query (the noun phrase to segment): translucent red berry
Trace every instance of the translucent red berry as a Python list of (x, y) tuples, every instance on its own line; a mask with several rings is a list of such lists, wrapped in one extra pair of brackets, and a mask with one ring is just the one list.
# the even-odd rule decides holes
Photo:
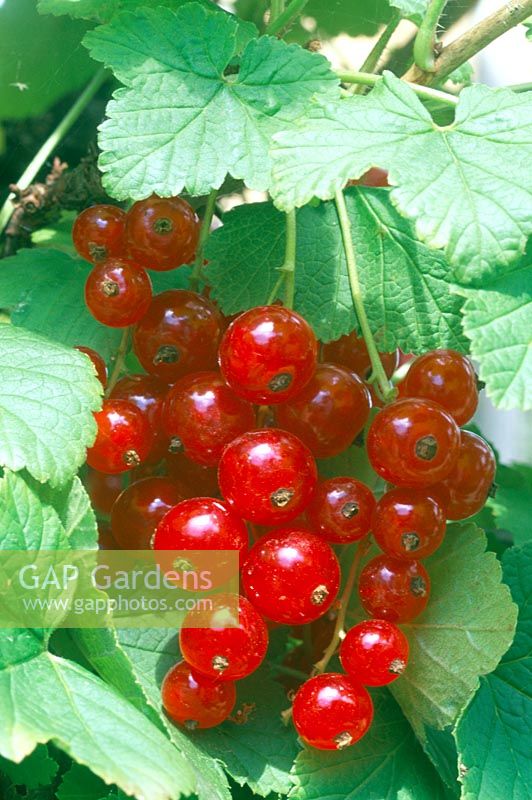
[(114, 256), (122, 256), (124, 245), (126, 212), (115, 206), (101, 204), (87, 208), (78, 215), (74, 223), (72, 233), (74, 246), (78, 254), (83, 258), (91, 262), (98, 262)]
[(392, 623), (386, 620), (374, 619), (364, 621), (356, 625), (348, 631), (341, 644), (339, 655), (343, 669), (354, 679), (367, 686), (380, 686), (389, 684), (398, 678), (404, 671), (408, 663), (409, 649), (408, 640), (402, 631)]
[(138, 466), (145, 461), (152, 447), (153, 438), (150, 426), (138, 408), (128, 401), (116, 400), (107, 400), (103, 405), (102, 410), (94, 414), (97, 425), (97, 435), (93, 446), (87, 450), (87, 462), (89, 466), (99, 471), (112, 474), (126, 471)]
[(164, 477), (155, 476), (142, 479), (131, 484), (120, 494), (113, 506), (111, 516), (111, 525), (114, 538), (123, 549), (150, 549), (157, 526), (166, 513), (184, 499), (183, 493), (178, 485)]
[[(354, 372), (362, 378), (368, 378), (372, 372), (371, 362), (365, 341), (353, 331), (337, 340), (322, 345), (322, 360), (342, 366)], [(399, 358), (399, 350), (388, 353), (380, 353), (380, 357), (387, 376), (391, 377), (397, 366)]]
[(314, 333), (306, 321), (298, 314), (289, 309), (279, 306), (263, 306), (254, 308), (238, 316), (231, 324), (225, 333), (220, 346), (219, 363), (224, 378), (234, 391), (252, 403), (261, 404), (274, 404), (281, 403), (295, 396), (310, 380), (316, 367), (317, 343)]
[(106, 474), (88, 467), (85, 479), (85, 485), (89, 494), (93, 508), (97, 511), (103, 514), (110, 514), (114, 503), (123, 489), (123, 476), (120, 474)]
[(372, 616), (398, 623), (410, 621), (419, 615), (425, 608), (428, 602), (430, 591), (430, 580), (427, 572), (421, 562), (400, 560), (383, 554), (368, 562), (361, 572), (359, 582), (359, 595), (364, 609)]
[(120, 379), (113, 388), (110, 395), (111, 399), (118, 399), (127, 400), (135, 405), (143, 414), (149, 423), (154, 437), (153, 445), (149, 457), (149, 462), (156, 462), (160, 460), (166, 455), (167, 441), (161, 430), (161, 417), (163, 402), (169, 387), (159, 379), (152, 375), (134, 374), (129, 374)]
[(104, 360), (96, 351), (91, 348), (83, 346), (77, 346), (74, 348), (88, 356), (92, 363), (96, 372), (96, 374), (102, 385), (105, 389), (107, 382), (107, 368)]
[(387, 555), (403, 559), (423, 559), (432, 554), (441, 544), (445, 535), (446, 517), (443, 507), (432, 497), (430, 488), (426, 490), (396, 488), (385, 493), (378, 502), (373, 518), (372, 530), (376, 543)]
[(152, 296), (151, 281), (145, 270), (132, 262), (124, 259), (114, 257), (101, 262), (94, 266), (86, 282), (85, 289), (85, 299), (87, 307), (97, 321), (110, 327), (126, 327), (139, 321), (149, 308)]
[(461, 426), (468, 422), (474, 414), (478, 404), (477, 376), (469, 359), (456, 351), (443, 349), (429, 352), (417, 357), (413, 362), (403, 382), (402, 392), (406, 396), (427, 399), (437, 403), (453, 416), (457, 425)]
[(188, 263), (194, 258), (199, 236), (200, 224), (197, 216), (192, 207), (180, 197), (163, 198), (153, 195), (147, 199), (134, 203), (127, 215), (126, 224), (126, 239), (129, 252), (136, 260), (146, 268), (158, 271), (165, 271)]
[(371, 724), (373, 717), (373, 706), (371, 698), (366, 689), (346, 675), (335, 673), (325, 673), (309, 679), (297, 691), (293, 704), (293, 721), (298, 734), (305, 744), (321, 750), (341, 750), (354, 744), (364, 736)]
[(220, 724), (229, 717), (236, 701), (236, 689), (233, 681), (215, 682), (193, 670), (185, 661), (181, 661), (169, 670), (163, 681), (161, 689), (163, 706), (167, 714), (173, 721), (189, 730), (202, 729), (214, 727)]
[(310, 528), (328, 541), (338, 543), (344, 543), (356, 541), (362, 538), (369, 532), (376, 503), (375, 499), (369, 487), (354, 478), (346, 477), (337, 477), (320, 482), (315, 495), (306, 512)]

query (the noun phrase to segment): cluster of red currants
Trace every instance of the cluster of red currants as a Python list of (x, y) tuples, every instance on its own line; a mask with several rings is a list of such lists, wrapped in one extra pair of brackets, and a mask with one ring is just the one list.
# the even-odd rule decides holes
[[(243, 597), (214, 596), (210, 616), (198, 628), (197, 611), (188, 612), (179, 636), (183, 660), (168, 672), (162, 687), (164, 708), (173, 720), (190, 728), (209, 728), (229, 717), (235, 702), (235, 682), (253, 672), (264, 659), (268, 644), (266, 620), (294, 627), (314, 622), (334, 606), (340, 587), (340, 566), (334, 547), (364, 540), (371, 531), (382, 552), (361, 569), (358, 591), (363, 606), (371, 618), (348, 630), (338, 652), (345, 674), (322, 673), (308, 679), (297, 691), (293, 705), (293, 722), (303, 742), (322, 749), (339, 749), (355, 743), (368, 730), (374, 710), (366, 687), (388, 684), (402, 673), (408, 661), (408, 641), (398, 626), (422, 613), (429, 599), (430, 579), (421, 561), (435, 551), (444, 538), (446, 519), (464, 519), (482, 508), (493, 480), (495, 465), (490, 447), (479, 437), (458, 427), (470, 420), (478, 403), (477, 379), (469, 360), (452, 350), (438, 350), (416, 358), (398, 389), (399, 398), (379, 410), (368, 429), (366, 444), (371, 467), (390, 486), (377, 502), (369, 486), (350, 476), (319, 481), (315, 459), (333, 456), (348, 448), (366, 428), (372, 403), (370, 355), (355, 333), (320, 348), (310, 325), (294, 311), (277, 305), (254, 308), (228, 321), (208, 298), (190, 291), (173, 290), (154, 296), (135, 323), (132, 347), (147, 375), (129, 375), (116, 382), (97, 417), (98, 434), (87, 458), (91, 471), (89, 487), (95, 505), (110, 513), (112, 535), (119, 546), (132, 549), (238, 551)], [(152, 198), (132, 206), (130, 233), (126, 216), (121, 247), (147, 266), (149, 247), (142, 251), (140, 232), (150, 244), (150, 229), (162, 237), (161, 203), (176, 203)], [(107, 237), (96, 238), (89, 225), (76, 247), (85, 258), (111, 254)], [(86, 294), (93, 314), (101, 320), (117, 293)], [(381, 355), (389, 377), (396, 370), (398, 354)], [(121, 491), (121, 474), (134, 469), (135, 480)], [(93, 274), (117, 258), (116, 253), (95, 265)], [(254, 540), (250, 548), (248, 526)]]

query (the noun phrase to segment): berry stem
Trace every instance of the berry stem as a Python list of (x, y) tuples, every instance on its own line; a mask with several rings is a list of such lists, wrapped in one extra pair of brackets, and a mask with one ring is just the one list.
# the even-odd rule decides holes
[(286, 666), (282, 664), (271, 664), (271, 669), (276, 672), (295, 678), (301, 681), (305, 681), (308, 679), (308, 675), (302, 671)]
[(342, 235), (350, 285), (353, 302), (363, 337), (365, 341), (371, 362), (373, 373), (376, 377), (380, 391), (384, 400), (393, 395), (393, 390), (384, 370), (369, 324), (363, 302), (361, 289), (351, 233), (351, 225), (343, 192), (339, 189), (335, 195), (335, 199)]
[(129, 349), (131, 331), (131, 327), (125, 327), (123, 331), (121, 339), (115, 358), (113, 368), (106, 387), (105, 393), (105, 397), (108, 398), (123, 371), (125, 359)]
[[(437, 101), (444, 105), (455, 106), (458, 104), (458, 98), (450, 93), (407, 81), (408, 85), (421, 99), (428, 100)], [(339, 71), (335, 72), (342, 83), (348, 83), (359, 84), (367, 86), (374, 86), (383, 80), (383, 76), (359, 71), (352, 71), (348, 72)]]
[(435, 55), (434, 51), (436, 39), (436, 33), (439, 19), (448, 0), (431, 0), (428, 7), (415, 39), (413, 52), (415, 64), (422, 70), (428, 72), (433, 72), (435, 68)]
[[(393, 34), (397, 28), (401, 20), (401, 15), (398, 10), (393, 12), (389, 21), (378, 38), (376, 42), (363, 63), (360, 69), (360, 73), (374, 73), (377, 67), (381, 57)], [(355, 93), (360, 93), (364, 88), (362, 84), (358, 84), (355, 89)]]
[[(296, 19), (302, 12), (308, 1), (309, 0), (291, 0), (286, 8), (282, 8), (278, 13), (274, 14), (274, 9), (277, 5), (276, 0), (272, 0), (271, 11), (271, 18), (269, 23), (266, 28), (265, 33), (269, 35), (283, 35), (286, 30), (291, 26)], [(284, 1), (282, 5), (284, 6)]]
[(297, 236), (296, 229), (296, 211), (292, 210), (286, 214), (286, 234), (285, 255), (283, 263), (278, 269), (280, 274), (268, 299), (267, 304), (271, 305), (277, 297), (281, 288), (284, 283), (285, 293), (285, 307), (293, 309), (295, 290), (296, 247)]
[(190, 285), (193, 290), (197, 291), (203, 268), (204, 254), (205, 245), (209, 235), (212, 221), (216, 206), (216, 201), (218, 193), (218, 189), (213, 189), (208, 196), (200, 231), (198, 245), (193, 270), (190, 277)]

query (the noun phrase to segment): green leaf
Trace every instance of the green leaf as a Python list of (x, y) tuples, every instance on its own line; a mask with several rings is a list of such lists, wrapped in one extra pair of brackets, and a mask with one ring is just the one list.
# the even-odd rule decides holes
[(22, 249), (17, 255), (0, 261), (0, 307), (11, 312), (11, 320), (14, 325), (28, 329), (69, 346), (82, 345), (93, 347), (106, 361), (117, 351), (121, 332), (98, 323), (86, 308), (84, 301), (84, 287), (91, 265), (56, 249)]
[[(134, 11), (138, 8), (150, 5), (146, 0), (38, 0), (38, 11), (42, 14), (62, 15), (67, 14), (73, 17), (94, 20), (101, 23), (109, 22), (119, 11)], [(156, 5), (176, 10), (191, 0), (157, 0)], [(224, 14), (223, 9), (217, 9), (212, 0), (194, 0), (206, 8), (215, 9)], [(242, 22), (241, 25), (246, 29), (250, 30), (254, 27)]]
[[(347, 191), (346, 200), (351, 221), (356, 255), (365, 304), (371, 327), (380, 348), (385, 351), (400, 347), (406, 352), (420, 352), (436, 347), (450, 347), (464, 351), (466, 341), (461, 329), (460, 308), (447, 281), (448, 268), (443, 257), (416, 240), (412, 226), (394, 210), (386, 190), (357, 188)], [(215, 298), (225, 313), (231, 314), (266, 302), (277, 280), (276, 269), (283, 263), (285, 234), (284, 216), (269, 204), (242, 205), (224, 216), (224, 225), (210, 237), (206, 252), (209, 263), (206, 272)], [(297, 214), (296, 290), (295, 307), (310, 322), (319, 338), (324, 341), (335, 339), (357, 327), (336, 209), (332, 202), (301, 208)]]
[(327, 200), (351, 178), (357, 178), (374, 165), (388, 170), (392, 199), (402, 213), (415, 219), (418, 236), (434, 248), (443, 248), (460, 281), (468, 283), (491, 274), (497, 264), (507, 265), (524, 251), (527, 237), (532, 231), (532, 190), (529, 166), (532, 156), (532, 94), (475, 85), (462, 91), (453, 124), (443, 127), (437, 126), (411, 88), (389, 72), (370, 94), (310, 106), (309, 114), (296, 131), (292, 129), (274, 135), (272, 153), (274, 160), (272, 194), (278, 206), (284, 210), (307, 203), (314, 195)]
[(455, 742), (451, 729), (437, 730), (431, 727), (425, 726), (424, 731), (425, 740), (422, 744), (424, 750), (432, 762), (445, 785), (450, 789), (453, 797), (459, 797), (460, 793), (460, 786), (458, 782), (458, 756)]
[(57, 800), (97, 800), (108, 796), (109, 790), (105, 783), (100, 778), (85, 767), (79, 764), (73, 763), (70, 769), (63, 775), (61, 783), (57, 790)]
[(471, 85), (474, 73), (474, 68), (470, 62), (465, 62), (447, 76), (447, 80), (457, 85)]
[(385, 689), (372, 692), (375, 708), (375, 717), (367, 734), (357, 744), (342, 751), (325, 752), (305, 748), (297, 757), (293, 769), (296, 785), (290, 796), (291, 800), (334, 800), (368, 800), (372, 798), (400, 798), (404, 800), (436, 800), (445, 796), (443, 788), (432, 766), (424, 754), (400, 708)]
[(423, 19), (429, 3), (429, 0), (389, 0), (391, 6), (399, 10), (403, 18), (407, 18), (419, 25)]
[(532, 409), (532, 349), (530, 345), (532, 325), (532, 264), (527, 256), (528, 263), (513, 270), (506, 275), (484, 283), (480, 289), (468, 290), (457, 287), (457, 291), (466, 298), (463, 308), (463, 322), (464, 332), (471, 342), (471, 354), (480, 363), (479, 375), (486, 385), (486, 392), (496, 407), (503, 409), (519, 408)]
[(23, 786), (30, 791), (40, 786), (46, 786), (51, 783), (57, 773), (59, 766), (56, 761), (49, 756), (46, 746), (39, 745), (32, 753), (19, 763), (15, 763), (4, 758), (0, 757), (0, 771), (9, 777), (13, 784)]
[(88, 766), (107, 783), (115, 783), (127, 793), (148, 800), (170, 800), (194, 791), (194, 781), (189, 766), (161, 732), (140, 713), (99, 679), (77, 665), (43, 652), (37, 657), (3, 670), (0, 674), (0, 704), (3, 710), (3, 718), (0, 730), (0, 753), (11, 760), (20, 760), (30, 753), (38, 743), (53, 742), (81, 764)]
[(98, 549), (98, 531), (96, 519), (89, 497), (80, 479), (76, 476), (72, 482), (59, 489), (53, 490), (47, 486), (41, 487), (40, 496), (42, 502), (50, 504), (57, 513), (62, 524), (69, 541), (69, 546), (74, 549)]
[(532, 466), (523, 464), (513, 464), (509, 466), (499, 465), (497, 471), (497, 491), (494, 499), (489, 503), (499, 527), (509, 531), (512, 535), (514, 544), (519, 545), (524, 544), (532, 539), (532, 531), (530, 521), (530, 510), (532, 506)]
[(87, 34), (85, 42), (94, 58), (108, 64), (126, 87), (117, 91), (107, 109), (109, 119), (100, 128), (101, 166), (107, 190), (117, 198), (142, 198), (154, 192), (164, 196), (178, 194), (184, 187), (192, 195), (207, 194), (211, 189), (220, 187), (228, 173), (256, 189), (267, 189), (270, 179), (269, 140), (273, 132), (290, 127), (294, 119), (302, 115), (312, 95), (338, 97), (338, 81), (324, 57), (269, 37), (249, 41), (241, 54), (238, 72), (224, 73), (242, 47), (243, 42), (236, 19), (191, 2), (174, 13), (166, 8), (142, 9), (133, 14), (120, 14), (109, 24)]
[(476, 800), (480, 798), (504, 798), (508, 800), (526, 800), (530, 795), (530, 744), (532, 740), (532, 699), (529, 692), (532, 681), (532, 612), (530, 575), (532, 568), (532, 544), (507, 551), (503, 559), (504, 576), (519, 607), (519, 616), (514, 643), (494, 672), (481, 679), (480, 689), (459, 720), (455, 733), (461, 764), (462, 800)]
[(63, 484), (74, 474), (84, 461), (86, 448), (95, 440), (96, 426), (92, 413), (100, 408), (102, 388), (88, 359), (83, 354), (52, 342), (24, 329), (5, 324), (0, 329), (0, 464), (16, 471), (26, 468), (33, 477), (42, 482), (49, 481), (54, 487)]

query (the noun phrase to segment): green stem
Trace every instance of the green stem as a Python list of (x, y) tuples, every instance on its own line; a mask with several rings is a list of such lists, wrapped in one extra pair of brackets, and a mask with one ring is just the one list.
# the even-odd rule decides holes
[(427, 72), (433, 72), (435, 69), (435, 55), (434, 50), (436, 39), (437, 26), (441, 15), (448, 0), (431, 0), (415, 39), (413, 52), (416, 65), (421, 69)]
[(269, 35), (280, 35), (288, 29), (302, 12), (308, 1), (309, 0), (291, 0), (286, 8), (277, 15), (273, 14), (274, 0), (272, 0), (271, 13), (271, 18), (269, 23), (266, 28), (265, 33)]
[[(367, 73), (371, 73), (375, 72), (382, 55), (392, 36), (401, 21), (401, 15), (399, 11), (395, 11), (392, 15), (388, 23), (383, 30), (372, 49), (366, 58), (360, 69), (360, 72)], [(354, 93), (356, 93), (364, 87), (358, 85)]]
[(293, 308), (295, 292), (296, 243), (297, 239), (296, 226), (296, 211), (292, 210), (286, 214), (286, 234), (285, 255), (283, 263), (278, 269), (280, 274), (271, 293), (267, 301), (268, 305), (272, 304), (277, 297), (281, 288), (284, 283), (285, 291), (285, 306), (288, 308)]
[(335, 195), (335, 200), (341, 229), (351, 291), (353, 302), (361, 331), (367, 347), (373, 373), (376, 377), (380, 391), (384, 399), (391, 395), (393, 391), (382, 364), (369, 324), (364, 306), (354, 251), (351, 230), (351, 225), (343, 192), (339, 189)]
[(123, 329), (122, 337), (115, 357), (114, 365), (105, 390), (105, 396), (107, 399), (117, 383), (124, 368), (124, 363), (129, 349), (131, 330), (130, 326)]
[(282, 674), (299, 679), (299, 680), (304, 681), (308, 680), (308, 675), (302, 671), (292, 668), (286, 666), (281, 664), (272, 664), (271, 669)]
[(284, 0), (271, 0), (270, 7), (270, 22), (274, 22), (282, 13), (284, 10)]
[[(426, 100), (434, 100), (446, 105), (455, 106), (458, 104), (458, 98), (450, 93), (424, 86), (408, 82), (408, 84), (419, 97)], [(358, 71), (350, 72), (338, 72), (336, 73), (341, 82), (359, 84), (367, 86), (374, 86), (382, 80), (382, 76)]]
[(210, 193), (208, 197), (201, 226), (197, 250), (193, 270), (190, 277), (190, 284), (193, 289), (197, 291), (203, 267), (205, 245), (209, 235), (212, 221), (216, 206), (216, 201), (218, 193), (218, 189), (213, 189)]
[[(108, 77), (105, 69), (101, 68), (93, 77), (77, 100), (41, 147), (19, 179), (16, 184), (21, 190), (28, 188), (42, 167), (69, 130), (79, 117), (88, 104)], [(14, 210), (11, 194), (6, 200), (0, 212), (0, 234), (4, 230)]]

